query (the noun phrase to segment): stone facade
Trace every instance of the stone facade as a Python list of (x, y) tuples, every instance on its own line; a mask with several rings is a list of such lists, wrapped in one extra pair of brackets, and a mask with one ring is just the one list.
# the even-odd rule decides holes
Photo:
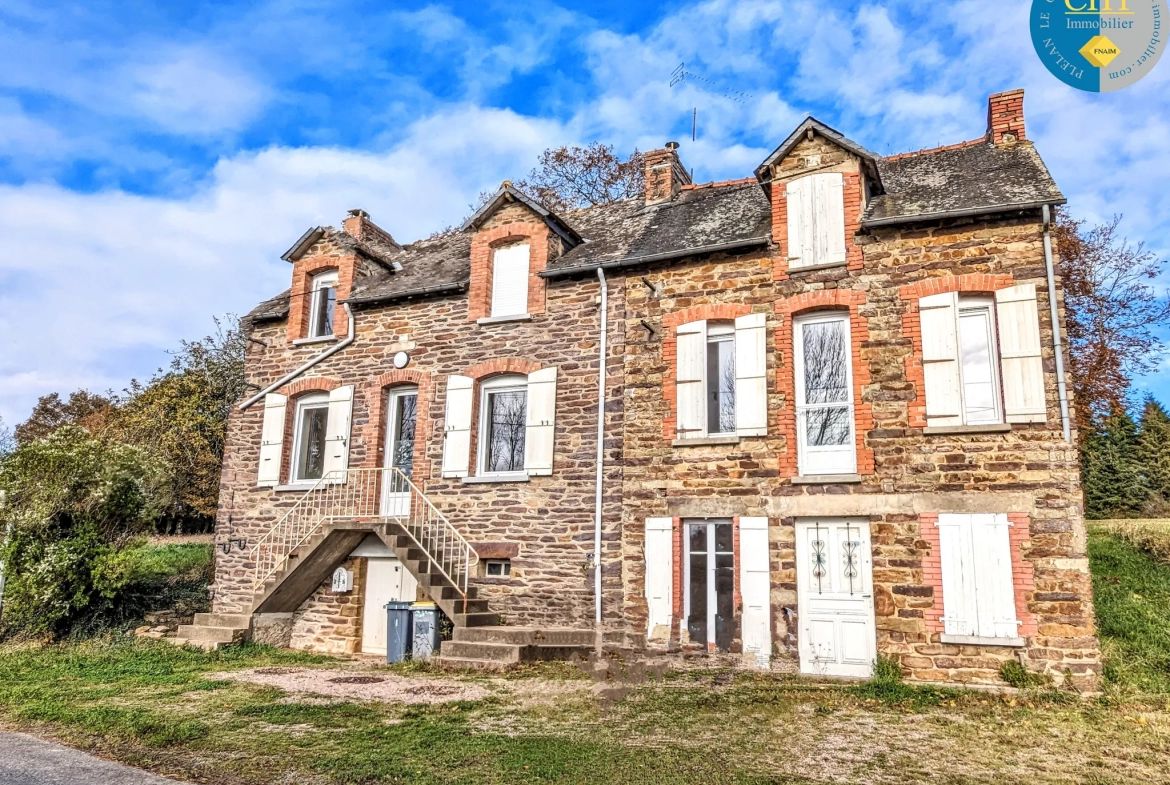
[[(602, 568), (604, 627), (612, 644), (694, 651), (681, 634), (681, 522), (687, 519), (733, 519), (751, 516), (768, 518), (769, 614), (774, 667), (792, 667), (802, 636), (797, 582), (796, 521), (845, 517), (869, 522), (878, 654), (896, 658), (913, 678), (932, 681), (997, 683), (1001, 664), (1019, 658), (1030, 668), (1091, 689), (1100, 670), (1087, 561), (1077, 451), (1062, 435), (1039, 209), (863, 228), (873, 174), (860, 154), (812, 132), (767, 170), (773, 242), (764, 248), (683, 256), (610, 270)], [(594, 273), (548, 277), (539, 274), (569, 248), (538, 214), (511, 202), (472, 228), (468, 289), (354, 309), (356, 341), (280, 391), (288, 395), (355, 384), (349, 466), (381, 466), (386, 390), (402, 383), (416, 384), (420, 392), (414, 481), (470, 540), (513, 549), (511, 576), (481, 579), (479, 589), (506, 623), (590, 627), (593, 621), (592, 555), (600, 287)], [(989, 294), (1024, 282), (1036, 285), (1048, 419), (989, 431), (927, 432), (917, 298), (946, 290)], [(526, 373), (549, 366), (558, 368), (554, 473), (520, 482), (480, 483), (441, 477), (446, 378), (457, 373), (481, 381), (501, 372)], [(750, 313), (766, 317), (768, 435), (680, 444), (676, 440), (676, 328), (694, 319), (733, 319)], [(848, 314), (858, 475), (814, 482), (799, 476), (794, 409), (793, 318), (823, 310)], [(943, 643), (938, 517), (942, 513), (1000, 513), (1008, 515), (1014, 593), (1023, 646)], [(847, 262), (813, 269), (789, 269), (784, 184), (795, 177), (827, 171), (843, 174)], [(255, 543), (300, 493), (255, 486), (263, 406), (232, 413), (224, 466), (220, 529)], [(326, 651), (351, 652), (360, 644), (362, 559), (355, 559), (355, 592), (341, 598), (322, 586), (293, 617), (292, 646)], [(647, 641), (644, 522), (662, 516), (675, 520), (674, 615), (669, 640)], [(247, 361), (248, 383), (264, 389), (323, 348), (298, 345), (296, 282), (288, 318), (253, 323)], [(532, 242), (529, 320), (477, 324), (490, 310), (490, 249), (515, 242)], [(252, 573), (247, 551), (218, 556), (215, 609), (236, 613), (250, 610)], [(328, 231), (293, 264), (295, 282), (353, 252)], [(661, 181), (686, 175), (670, 148), (646, 157), (659, 168), (647, 201), (661, 202), (697, 186)], [(1024, 139), (1011, 94), (1000, 102), (995, 129), (1006, 144)], [(410, 354), (409, 368), (395, 371), (390, 360), (399, 350)], [(742, 599), (736, 567), (736, 623)], [(742, 649), (738, 628), (730, 651)], [(744, 187), (737, 180), (714, 188)]]

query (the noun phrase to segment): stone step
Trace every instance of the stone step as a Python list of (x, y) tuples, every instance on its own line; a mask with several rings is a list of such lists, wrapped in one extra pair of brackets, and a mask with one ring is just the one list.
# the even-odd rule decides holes
[(592, 630), (583, 630), (567, 628), (549, 628), (510, 626), (477, 626), (475, 627), (456, 627), (453, 633), (453, 641), (472, 643), (494, 643), (527, 646), (550, 647), (577, 647), (591, 650), (594, 646), (596, 633)]
[(200, 641), (223, 643), (232, 643), (247, 639), (248, 629), (195, 625), (180, 625), (176, 637), (187, 639), (189, 642)]
[(495, 626), (499, 626), (499, 619), (498, 614), (490, 612), (478, 612), (476, 613), (456, 613), (452, 618), (453, 625), (456, 627), (472, 627)]
[(218, 649), (221, 643), (214, 641), (189, 640), (181, 637), (176, 637), (172, 638), (164, 638), (163, 640), (180, 647), (187, 645), (207, 651), (214, 651)]
[(246, 629), (250, 626), (251, 614), (203, 613), (196, 613), (194, 616), (194, 625), (198, 626), (221, 627), (225, 627), (241, 629)]
[(442, 643), (441, 656), (445, 659), (453, 658), (469, 660), (483, 660), (493, 662), (513, 664), (520, 662), (521, 658), (521, 647), (509, 644), (462, 642), (453, 640)]
[[(446, 600), (452, 600), (461, 599), (462, 596), (459, 590), (449, 584), (445, 584), (439, 591), (439, 598)], [(469, 586), (467, 593), (468, 599), (472, 600), (478, 598), (478, 589), (474, 586)]]
[(446, 669), (488, 671), (504, 671), (515, 664), (496, 661), (441, 655), (434, 660), (439, 666)]

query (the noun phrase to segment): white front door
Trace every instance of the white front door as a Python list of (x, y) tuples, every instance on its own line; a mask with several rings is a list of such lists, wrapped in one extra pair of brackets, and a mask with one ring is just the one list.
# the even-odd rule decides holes
[(796, 521), (796, 545), (799, 623), (799, 644), (801, 671), (808, 674), (869, 677), (877, 654), (872, 581), (872, 566), (869, 523), (864, 520), (822, 519)]
[(385, 655), (387, 643), (387, 613), (384, 606), (391, 601), (415, 601), (417, 583), (413, 575), (406, 571), (396, 558), (368, 558), (362, 624), (362, 653)]
[[(417, 404), (417, 390), (414, 386), (394, 389), (388, 397), (388, 406), (386, 422), (386, 439), (383, 463), (387, 470), (383, 472), (381, 504), (381, 514), (387, 516), (404, 516), (409, 514), (410, 504), (410, 489), (402, 477), (410, 478), (412, 474)], [(399, 469), (402, 475), (389, 469)]]

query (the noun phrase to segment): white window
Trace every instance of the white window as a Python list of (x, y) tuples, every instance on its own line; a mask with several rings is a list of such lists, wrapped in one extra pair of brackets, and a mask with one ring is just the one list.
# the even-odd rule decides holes
[(843, 176), (839, 173), (825, 173), (806, 176), (789, 182), (786, 187), (788, 262), (790, 268), (846, 263), (845, 229), (843, 191)]
[(851, 350), (849, 317), (847, 313), (832, 312), (809, 315), (793, 320), (794, 340), (798, 462), (800, 475), (851, 474), (856, 473), (856, 458), (852, 388)]
[(680, 325), (676, 334), (676, 367), (677, 439), (688, 439), (723, 436), (762, 436), (767, 432), (766, 347), (766, 318), (764, 314), (751, 314), (729, 322), (697, 321)]
[(491, 317), (525, 315), (528, 310), (528, 289), (530, 246), (526, 244), (520, 244), (494, 250), (491, 293)]
[(994, 296), (973, 296), (945, 293), (919, 299), (920, 324), (923, 344), (924, 391), (928, 426), (938, 427), (998, 424), (1005, 422), (1045, 422), (1046, 405), (1034, 284), (1026, 284), (998, 291)]
[(526, 436), (528, 399), (527, 378), (522, 376), (500, 376), (485, 382), (482, 386), (480, 407), (479, 450), (478, 475), (495, 475), (523, 474)]
[(326, 444), (329, 407), (329, 399), (326, 393), (306, 395), (297, 400), (294, 430), (294, 451), (292, 456), (291, 477), (292, 483), (312, 483), (323, 478), (325, 470)]
[(485, 575), (489, 577), (506, 577), (510, 575), (511, 569), (511, 565), (510, 560), (502, 559), (497, 560), (485, 560)]
[(312, 279), (309, 329), (308, 337), (312, 338), (332, 335), (334, 331), (334, 314), (336, 302), (336, 291), (338, 276), (336, 271), (331, 271), (318, 274)]
[(1021, 645), (1015, 602), (1011, 556), (1010, 525), (1006, 514), (940, 514), (938, 522), (943, 593), (942, 602), (944, 638), (960, 642)]

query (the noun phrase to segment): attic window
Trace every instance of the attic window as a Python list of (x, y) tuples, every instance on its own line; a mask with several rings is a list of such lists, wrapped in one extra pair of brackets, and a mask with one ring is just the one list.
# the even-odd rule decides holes
[(329, 336), (334, 333), (334, 314), (336, 303), (336, 294), (338, 275), (336, 271), (328, 271), (317, 275), (312, 279), (309, 330), (308, 337), (313, 338)]
[(497, 249), (494, 253), (492, 276), (491, 307), (491, 316), (495, 317), (524, 315), (528, 310), (528, 290), (530, 247), (527, 243)]

